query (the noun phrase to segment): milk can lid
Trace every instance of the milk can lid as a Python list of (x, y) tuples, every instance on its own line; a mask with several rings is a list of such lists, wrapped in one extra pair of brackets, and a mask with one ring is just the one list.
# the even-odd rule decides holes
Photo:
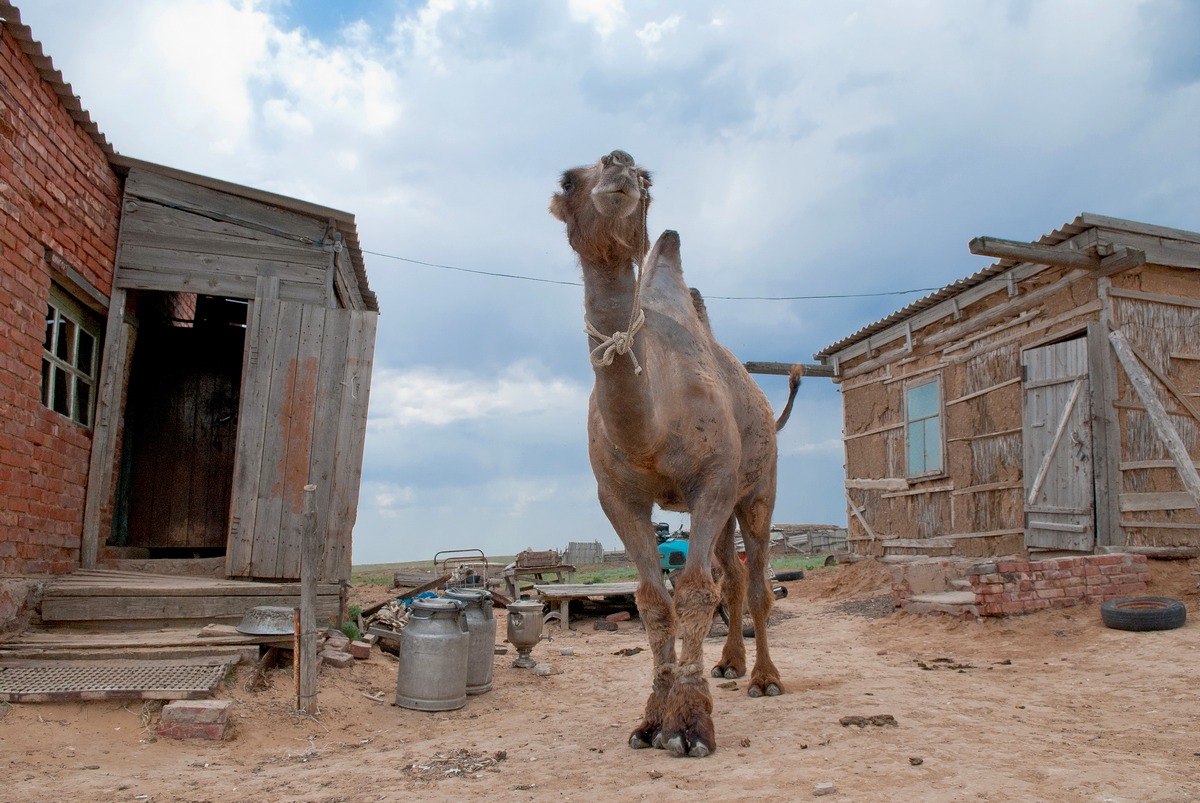
[(413, 609), (434, 613), (441, 612), (451, 612), (456, 613), (462, 610), (464, 606), (461, 600), (441, 598), (423, 598), (414, 600), (412, 604)]

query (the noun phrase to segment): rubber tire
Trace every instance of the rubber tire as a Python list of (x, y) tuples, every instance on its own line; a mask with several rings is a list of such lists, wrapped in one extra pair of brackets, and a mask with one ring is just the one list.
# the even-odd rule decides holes
[[(743, 634), (744, 638), (755, 638), (755, 629), (752, 620), (747, 613), (743, 615)], [(722, 599), (718, 606), (718, 613), (721, 619), (728, 628), (730, 625), (730, 616), (728, 607), (725, 601)]]
[(777, 581), (786, 582), (803, 579), (805, 575), (804, 570), (789, 570), (789, 571), (776, 572), (775, 578)]
[(1186, 606), (1181, 601), (1162, 597), (1128, 597), (1104, 601), (1101, 606), (1102, 621), (1109, 628), (1137, 632), (1175, 629), (1180, 627), (1186, 622)]

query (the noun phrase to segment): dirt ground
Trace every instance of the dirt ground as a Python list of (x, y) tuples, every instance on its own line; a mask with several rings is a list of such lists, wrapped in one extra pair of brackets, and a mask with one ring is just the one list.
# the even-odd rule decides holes
[[(651, 663), (645, 647), (644, 633), (635, 618), (615, 633), (595, 631), (586, 618), (535, 648), (533, 655), (557, 671), (546, 678), (510, 666), (514, 652), (495, 658), (495, 688), (452, 713), (420, 713), (392, 706), (397, 660), (380, 652), (349, 669), (321, 671), (318, 718), (293, 715), (291, 669), (276, 669), (266, 692), (246, 692), (247, 668), (230, 675), (218, 696), (235, 701), (236, 735), (223, 743), (156, 739), (153, 704), (108, 702), (0, 705), (0, 801), (371, 801), (489, 799), (544, 801), (809, 799), (818, 784), (834, 784), (831, 800), (880, 801), (1189, 801), (1200, 799), (1200, 603), (1195, 581), (1200, 562), (1151, 562), (1151, 593), (1186, 600), (1190, 621), (1177, 631), (1134, 633), (1104, 628), (1097, 605), (978, 624), (889, 612), (887, 570), (872, 561), (815, 571), (792, 583), (768, 635), (788, 693), (778, 698), (750, 699), (741, 680), (734, 689), (710, 679), (719, 750), (706, 759), (673, 758), (663, 750), (630, 750), (626, 741), (648, 692)], [(387, 596), (386, 588), (356, 589), (360, 603)], [(704, 650), (710, 663), (719, 655), (720, 638), (711, 637)], [(498, 611), (498, 643), (505, 639), (504, 612)], [(863, 726), (840, 724), (845, 717), (863, 717)]]

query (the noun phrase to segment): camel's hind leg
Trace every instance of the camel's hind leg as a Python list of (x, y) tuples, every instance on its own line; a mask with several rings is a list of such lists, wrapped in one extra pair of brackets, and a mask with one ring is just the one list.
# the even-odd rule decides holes
[(721, 568), (721, 597), (730, 613), (730, 624), (720, 659), (710, 672), (713, 677), (731, 679), (743, 676), (746, 671), (746, 658), (744, 637), (740, 613), (744, 608), (747, 579), (745, 566), (738, 557), (734, 537), (734, 519), (730, 518), (725, 530), (718, 538), (714, 553)]
[(767, 625), (773, 599), (766, 576), (769, 541), (771, 506), (760, 502), (753, 503), (744, 511), (739, 512), (746, 555), (746, 567), (748, 578), (748, 603), (754, 626), (756, 655), (748, 692), (751, 697), (776, 696), (783, 693), (784, 689), (777, 670), (769, 654)]

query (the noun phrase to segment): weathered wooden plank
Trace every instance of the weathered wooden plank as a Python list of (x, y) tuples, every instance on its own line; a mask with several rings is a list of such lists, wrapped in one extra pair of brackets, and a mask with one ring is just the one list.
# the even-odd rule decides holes
[(775, 375), (789, 376), (793, 368), (798, 366), (801, 370), (801, 376), (831, 378), (835, 375), (832, 366), (795, 363), (791, 363), (764, 361), (748, 361), (743, 364), (750, 374)]
[(539, 584), (534, 586), (535, 590), (541, 595), (549, 600), (576, 599), (583, 599), (591, 597), (599, 597), (633, 595), (640, 584), (636, 581), (625, 582), (586, 584)]
[(1107, 293), (1108, 296), (1191, 308), (1200, 308), (1200, 299), (1159, 293), (1154, 293), (1110, 287)]
[[(246, 582), (236, 585), (198, 586), (176, 586), (152, 584), (134, 586), (128, 585), (91, 584), (61, 585), (56, 582), (46, 592), (46, 597), (76, 597), (87, 598), (149, 596), (161, 597), (216, 596), (255, 599), (261, 597), (285, 595), (298, 595), (300, 590), (298, 583), (252, 583)], [(335, 583), (321, 582), (318, 587), (318, 594), (336, 596), (340, 593), (340, 586)], [(252, 602), (252, 606), (268, 603)]]
[(250, 304), (240, 392), (238, 447), (233, 480), (230, 519), (230, 533), (227, 549), (227, 574), (236, 577), (250, 576), (257, 514), (257, 492), (265, 439), (270, 370), (274, 355), (275, 332), (278, 324), (278, 277), (259, 279), (255, 301)]
[[(125, 244), (121, 249), (118, 265), (119, 272), (152, 271), (175, 273), (196, 277), (193, 281), (199, 284), (199, 277), (210, 278), (215, 286), (222, 278), (235, 279), (240, 277), (252, 279), (260, 275), (279, 275), (287, 281), (320, 285), (324, 297), (328, 256), (320, 250), (314, 250), (311, 261), (289, 260), (267, 256), (254, 256), (235, 253), (226, 254), (209, 251), (185, 251), (153, 245)], [(120, 277), (122, 284), (128, 281), (129, 273)]]
[(117, 434), (120, 427), (122, 406), (121, 399), (136, 336), (135, 328), (123, 320), (127, 292), (118, 288), (113, 291), (107, 319), (105, 347), (102, 357), (100, 386), (97, 393), (92, 445), (88, 473), (88, 482), (85, 500), (80, 560), (84, 567), (90, 568), (96, 565), (100, 540), (100, 522), (102, 506), (109, 500), (113, 487), (114, 466), (117, 462)]
[(1036, 243), (1015, 241), (984, 236), (974, 238), (969, 243), (969, 249), (972, 254), (1000, 259), (1010, 259), (1050, 265), (1094, 269), (1099, 268), (1100, 258), (1077, 251)]
[(294, 239), (210, 219), (181, 210), (155, 207), (143, 201), (129, 221), (123, 245), (190, 253), (213, 254), (258, 259), (274, 262), (313, 265), (328, 261), (330, 252), (327, 247), (299, 242)]
[[(285, 401), (286, 411), (280, 422), (282, 433), (281, 474), (275, 485), (259, 489), (281, 496), (277, 553), (272, 572), (256, 572), (257, 576), (299, 578), (301, 569), (302, 535), (305, 526), (304, 505), (304, 488), (309, 482), (309, 470), (312, 457), (322, 338), (325, 320), (325, 308), (312, 305), (301, 305), (294, 360), (286, 368), (288, 375), (283, 379), (290, 389)], [(265, 569), (271, 562), (263, 561), (260, 565)]]
[[(299, 604), (299, 595), (279, 594), (250, 597), (212, 596), (168, 596), (50, 597), (42, 601), (42, 619), (46, 622), (159, 619), (177, 619), (240, 618), (253, 606), (284, 606), (293, 607)], [(318, 597), (318, 609), (321, 620), (336, 620), (340, 604), (340, 597)]]
[(1156, 493), (1123, 493), (1118, 496), (1119, 511), (1124, 512), (1176, 510), (1196, 508), (1196, 504), (1190, 494), (1186, 492), (1160, 492)]
[(194, 184), (160, 174), (132, 168), (126, 181), (126, 195), (147, 199), (202, 213), (248, 226), (255, 226), (291, 236), (303, 241), (319, 242), (325, 234), (325, 220), (308, 217), (274, 206)]
[(252, 575), (259, 577), (281, 577), (279, 570), (280, 537), (284, 519), (284, 508), (287, 491), (287, 460), (292, 410), (295, 388), (298, 351), (303, 310), (302, 306), (288, 302), (279, 302), (277, 309), (277, 321), (272, 359), (263, 365), (268, 374), (257, 379), (269, 383), (261, 467), (255, 492), (257, 506), (256, 523), (253, 541)]
[(338, 428), (334, 475), (336, 482), (330, 507), (329, 536), (332, 544), (329, 558), (337, 570), (327, 576), (348, 579), (350, 575), (352, 530), (356, 520), (360, 488), (374, 350), (379, 314), (371, 311), (350, 311), (349, 339), (345, 367), (340, 388), (342, 399)]
[(348, 579), (349, 575), (342, 576), (337, 570), (338, 546), (338, 533), (330, 524), (333, 514), (334, 487), (339, 480), (335, 472), (338, 431), (343, 409), (341, 384), (347, 361), (347, 352), (350, 342), (350, 316), (345, 310), (325, 309), (322, 339), (320, 346), (311, 455), (308, 470), (308, 481), (316, 486), (315, 501), (322, 534), (322, 549), (318, 568), (320, 577)]

